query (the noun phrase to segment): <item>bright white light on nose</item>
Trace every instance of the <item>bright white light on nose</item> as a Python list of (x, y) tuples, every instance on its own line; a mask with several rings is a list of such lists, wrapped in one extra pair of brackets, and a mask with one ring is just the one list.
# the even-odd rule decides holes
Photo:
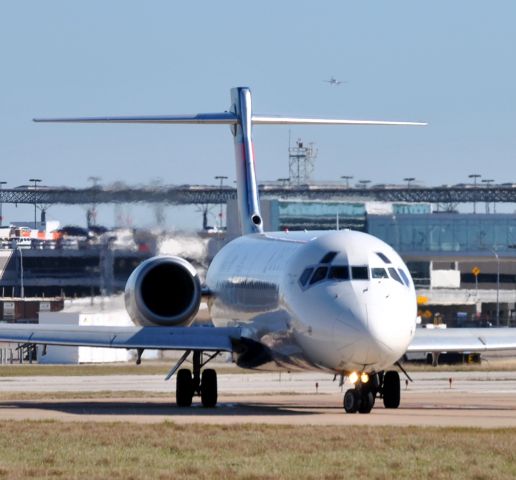
[(356, 372), (352, 372), (349, 376), (348, 378), (349, 378), (350, 383), (355, 384), (358, 380), (359, 377), (357, 373)]
[(367, 383), (369, 380), (369, 375), (367, 373), (363, 372), (360, 376), (360, 379), (362, 383)]

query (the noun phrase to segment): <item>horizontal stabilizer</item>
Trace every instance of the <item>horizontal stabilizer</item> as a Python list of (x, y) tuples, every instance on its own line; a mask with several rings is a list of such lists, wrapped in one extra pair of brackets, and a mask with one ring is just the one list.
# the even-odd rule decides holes
[(143, 124), (147, 123), (152, 124), (237, 124), (237, 117), (232, 113), (226, 111), (221, 113), (204, 113), (188, 115), (167, 115), (145, 116), (119, 116), (71, 118), (35, 118), (34, 122), (63, 123), (136, 123)]
[[(167, 115), (145, 116), (118, 116), (71, 118), (37, 118), (33, 120), (36, 122), (59, 123), (123, 123), (128, 124), (133, 123), (146, 124), (226, 124), (233, 125), (238, 123), (238, 117), (234, 114), (230, 112), (223, 112), (221, 113), (204, 113), (188, 115)], [(368, 120), (338, 119), (316, 118), (290, 117), (258, 115), (253, 115), (251, 119), (253, 125), (362, 125), (423, 126), (428, 124), (417, 122), (390, 121)]]
[(255, 125), (263, 124), (264, 125), (285, 125), (289, 124), (300, 125), (373, 125), (414, 126), (422, 126), (427, 125), (427, 123), (415, 122), (393, 121), (369, 120), (338, 119), (316, 118), (290, 117), (253, 115), (252, 120)]

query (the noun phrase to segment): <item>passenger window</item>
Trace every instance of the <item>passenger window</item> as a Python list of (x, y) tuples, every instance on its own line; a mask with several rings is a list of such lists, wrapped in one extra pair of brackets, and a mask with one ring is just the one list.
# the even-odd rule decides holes
[(368, 272), (368, 267), (366, 266), (353, 266), (355, 267), (351, 267), (351, 272), (353, 281), (354, 280), (368, 280), (369, 277)]
[(388, 264), (391, 264), (391, 262), (389, 258), (384, 254), (381, 252), (376, 252), (376, 253), (381, 260)]
[(372, 278), (375, 279), (388, 278), (387, 272), (386, 272), (384, 268), (372, 268)]
[(328, 267), (318, 267), (314, 273), (310, 281), (310, 285), (312, 285), (316, 283), (325, 279), (328, 272)]
[(403, 282), (397, 272), (395, 268), (390, 267), (388, 270), (392, 278), (396, 281), (403, 285)]
[(331, 263), (337, 254), (337, 252), (329, 252), (321, 259), (320, 263), (324, 264)]
[(308, 267), (310, 268), (306, 268), (301, 275), (299, 281), (300, 282), (302, 286), (306, 286), (307, 283), (314, 269), (313, 267)]
[(335, 267), (331, 267), (328, 278), (330, 279), (339, 280), (349, 280), (349, 270), (348, 266), (333, 266)]
[(410, 286), (410, 282), (408, 277), (404, 271), (403, 269), (399, 268), (398, 271), (404, 282), (405, 282), (406, 286)]

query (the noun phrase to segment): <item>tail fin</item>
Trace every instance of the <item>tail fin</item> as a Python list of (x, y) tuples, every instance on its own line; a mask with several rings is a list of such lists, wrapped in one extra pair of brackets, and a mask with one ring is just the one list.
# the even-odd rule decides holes
[(35, 122), (92, 123), (138, 123), (161, 124), (229, 124), (234, 138), (237, 184), (237, 192), (240, 223), (243, 234), (258, 233), (263, 232), (263, 223), (260, 210), (254, 158), (254, 150), (252, 140), (252, 125), (284, 125), (288, 124), (309, 125), (373, 125), (416, 126), (425, 125), (427, 123), (413, 122), (380, 121), (333, 119), (253, 115), (250, 89), (246, 87), (231, 88), (231, 106), (229, 112), (213, 113), (203, 113), (191, 115), (137, 116), (75, 118), (34, 119)]

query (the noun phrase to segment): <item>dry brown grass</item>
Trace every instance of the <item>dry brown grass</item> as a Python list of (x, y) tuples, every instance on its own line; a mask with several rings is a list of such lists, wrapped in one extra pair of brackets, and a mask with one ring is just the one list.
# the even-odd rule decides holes
[(421, 479), (507, 479), (516, 477), (516, 455), (513, 447), (516, 441), (516, 429), (486, 430), (447, 428), (267, 426), (262, 425), (224, 426), (194, 425), (180, 426), (170, 423), (139, 425), (124, 423), (74, 423), (22, 421), (0, 424), (0, 478), (19, 479), (31, 478), (90, 479), (192, 478), (207, 479), (219, 478), (254, 479), (284, 478), (289, 479), (309, 478), (318, 479), (357, 478), (380, 479), (400, 478)]

